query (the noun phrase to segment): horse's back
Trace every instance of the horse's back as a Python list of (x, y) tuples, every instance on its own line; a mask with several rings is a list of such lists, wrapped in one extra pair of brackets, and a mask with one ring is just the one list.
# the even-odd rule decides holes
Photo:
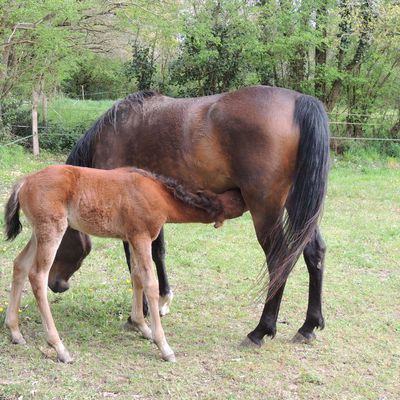
[(131, 165), (174, 178), (194, 188), (206, 188), (219, 193), (243, 185), (244, 180), (257, 178), (258, 173), (252, 171), (264, 170), (263, 176), (270, 176), (274, 172), (277, 178), (286, 174), (287, 169), (294, 168), (298, 139), (298, 129), (295, 125), (293, 115), (297, 93), (289, 90), (260, 86), (256, 86), (232, 92), (203, 97), (177, 99), (160, 95), (156, 95), (146, 99), (141, 107), (126, 108), (124, 112), (125, 117), (117, 118), (118, 124), (117, 128), (110, 126), (103, 128), (113, 131), (106, 134), (100, 133), (102, 140), (95, 144), (92, 167), (109, 169), (127, 165)]

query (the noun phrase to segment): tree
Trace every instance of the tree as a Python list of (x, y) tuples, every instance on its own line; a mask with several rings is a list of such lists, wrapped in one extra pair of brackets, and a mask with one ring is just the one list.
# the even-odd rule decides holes
[(256, 24), (251, 20), (250, 7), (240, 0), (220, 1), (208, 0), (203, 3), (195, 4), (195, 8), (186, 14), (187, 21), (182, 32), (178, 58), (171, 66), (172, 81), (184, 87), (183, 94), (198, 95), (205, 95), (217, 93), (228, 90), (231, 88), (244, 85), (258, 47)]

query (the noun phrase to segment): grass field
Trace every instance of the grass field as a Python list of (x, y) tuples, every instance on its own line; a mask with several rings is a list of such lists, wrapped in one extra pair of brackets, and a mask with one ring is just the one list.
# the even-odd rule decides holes
[[(400, 232), (400, 168), (397, 162), (386, 165), (335, 163), (332, 170), (322, 230), (328, 247), (324, 298), (326, 326), (311, 346), (289, 342), (305, 318), (308, 280), (304, 262), (299, 262), (289, 280), (282, 305), (276, 338), (257, 350), (239, 347), (240, 342), (258, 321), (263, 304), (254, 302), (256, 279), (263, 263), (263, 255), (256, 241), (249, 215), (225, 224), (222, 229), (216, 230), (210, 225), (167, 225), (168, 268), (175, 295), (171, 313), (162, 320), (169, 343), (176, 353), (177, 364), (163, 363), (154, 345), (121, 328), (129, 312), (131, 294), (121, 243), (112, 240), (94, 239), (94, 248), (81, 270), (71, 279), (71, 290), (61, 295), (49, 294), (54, 318), (66, 345), (77, 360), (71, 366), (55, 362), (55, 353), (45, 343), (40, 319), (30, 287), (26, 286), (20, 313), (22, 329), (28, 344), (20, 347), (10, 344), (8, 332), (3, 325), (11, 279), (12, 261), (29, 237), (27, 226), (14, 243), (5, 242), (0, 234), (0, 380), (0, 399), (185, 399), (349, 399), (394, 400), (400, 398), (400, 267), (399, 254)], [(18, 148), (0, 149), (0, 205), (2, 209), (12, 184), (18, 177), (59, 160), (48, 153), (36, 160)]]

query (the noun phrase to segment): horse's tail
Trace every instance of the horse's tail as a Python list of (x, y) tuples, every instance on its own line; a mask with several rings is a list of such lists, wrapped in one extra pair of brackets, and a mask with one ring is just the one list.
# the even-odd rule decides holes
[(313, 97), (301, 94), (295, 101), (294, 120), (300, 130), (300, 136), (295, 175), (286, 205), (287, 213), (284, 220), (284, 226), (276, 229), (274, 233), (274, 238), (269, 252), (267, 262), (275, 264), (270, 279), (270, 288), (268, 297), (271, 298), (285, 281), (290, 273), (304, 248), (313, 237), (323, 210), (323, 205), (326, 192), (330, 160), (329, 149), (329, 142), (330, 138), (328, 117), (323, 105), (320, 101)]
[(19, 192), (24, 182), (22, 181), (15, 184), (12, 192), (6, 204), (5, 209), (5, 224), (6, 222), (5, 230), (6, 240), (10, 241), (15, 239), (22, 230), (22, 226), (19, 219), (19, 212), (20, 208), (19, 199)]

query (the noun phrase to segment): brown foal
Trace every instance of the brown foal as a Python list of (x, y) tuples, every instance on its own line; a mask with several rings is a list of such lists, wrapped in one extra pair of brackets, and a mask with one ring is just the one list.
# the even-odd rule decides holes
[[(166, 340), (159, 316), (159, 296), (158, 283), (153, 272), (151, 246), (152, 242), (159, 234), (164, 222), (181, 223), (188, 222), (215, 223), (215, 227), (221, 226), (224, 220), (241, 216), (246, 209), (239, 190), (230, 190), (218, 195), (209, 191), (189, 192), (175, 181), (133, 168), (121, 168), (113, 170), (102, 170), (62, 165), (48, 167), (25, 178), (16, 184), (6, 206), (5, 218), (7, 240), (13, 240), (22, 229), (19, 219), (19, 208), (23, 210), (32, 228), (32, 238), (14, 261), (13, 279), (5, 325), (10, 329), (13, 343), (21, 344), (25, 342), (18, 325), (18, 311), (24, 282), (28, 276), (40, 311), (47, 341), (56, 351), (59, 361), (70, 363), (72, 358), (60, 339), (52, 316), (47, 298), (48, 274), (63, 236), (68, 226), (90, 235), (122, 239), (129, 242), (131, 253), (133, 296), (131, 316), (132, 323), (145, 338), (153, 340), (160, 350), (165, 361), (175, 361), (175, 355)], [(151, 330), (147, 325), (144, 318), (142, 304), (143, 290), (149, 303), (151, 323)]]

